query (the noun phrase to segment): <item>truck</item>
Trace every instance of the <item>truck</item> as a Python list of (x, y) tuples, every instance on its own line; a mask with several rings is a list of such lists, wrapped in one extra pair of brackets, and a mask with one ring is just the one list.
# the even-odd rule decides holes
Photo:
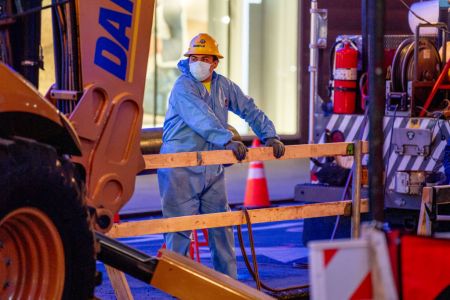
[[(385, 23), (382, 40), (383, 44), (382, 69), (383, 82), (382, 99), (377, 99), (383, 104), (380, 112), (382, 133), (383, 187), (381, 193), (384, 199), (384, 213), (393, 227), (408, 227), (413, 230), (417, 227), (423, 187), (448, 183), (448, 162), (445, 158), (450, 129), (448, 121), (448, 91), (446, 83), (447, 41), (446, 4), (430, 1), (425, 3), (385, 3)], [(334, 141), (368, 140), (370, 134), (369, 107), (374, 99), (368, 96), (368, 72), (372, 66), (368, 60), (368, 1), (347, 4), (357, 7), (345, 20), (339, 20), (341, 9), (335, 2), (321, 3), (316, 9), (312, 5), (317, 1), (311, 1), (310, 86), (309, 136), (312, 143), (324, 143)], [(322, 159), (311, 164), (311, 181), (320, 185), (297, 185), (295, 194), (296, 200), (310, 202), (317, 192), (329, 201), (341, 200), (346, 182), (346, 173), (353, 162), (343, 157), (339, 157), (331, 163)], [(421, 15), (434, 16), (428, 24), (419, 19)], [(366, 179), (373, 177), (367, 175), (368, 159), (367, 155), (363, 161)], [(327, 179), (326, 166), (332, 166)], [(356, 13), (361, 13), (361, 20), (356, 20)], [(412, 12), (408, 10), (410, 4)], [(369, 185), (367, 180), (364, 185)]]

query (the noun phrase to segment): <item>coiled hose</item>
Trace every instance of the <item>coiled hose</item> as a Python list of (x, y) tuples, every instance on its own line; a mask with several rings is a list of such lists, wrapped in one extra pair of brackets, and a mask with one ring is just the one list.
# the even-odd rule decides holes
[(252, 276), (256, 283), (256, 288), (259, 290), (264, 289), (271, 292), (277, 293), (308, 288), (309, 284), (278, 289), (272, 288), (268, 286), (262, 282), (259, 276), (258, 265), (255, 250), (253, 237), (252, 226), (249, 214), (246, 208), (243, 208), (244, 215), (246, 220), (246, 224), (248, 229), (249, 240), (250, 244), (253, 267), (250, 264), (244, 245), (241, 227), (239, 224), (237, 227), (237, 232), (241, 251), (247, 268), (249, 272)]

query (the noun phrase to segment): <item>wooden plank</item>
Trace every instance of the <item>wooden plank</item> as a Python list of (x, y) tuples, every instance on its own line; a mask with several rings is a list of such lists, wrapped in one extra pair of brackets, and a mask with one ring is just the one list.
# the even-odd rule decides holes
[[(158, 263), (151, 279), (150, 284), (154, 287), (167, 293), (175, 299), (196, 299), (198, 300), (208, 299), (244, 300), (274, 300), (276, 299), (254, 288), (243, 282), (240, 282), (205, 265), (203, 265), (185, 256), (166, 249), (161, 249), (159, 254)], [(141, 297), (144, 299), (149, 299), (154, 297)]]
[[(168, 154), (162, 154), (144, 155), (145, 165), (145, 169), (152, 169), (195, 166), (221, 164), (230, 164), (239, 162), (234, 156), (231, 150), (217, 150), (213, 151), (187, 152)], [(290, 145), (286, 146), (285, 155), (278, 160), (281, 160), (327, 156), (344, 155), (352, 155), (352, 147), (353, 143), (332, 143), (327, 144), (318, 144)], [(240, 162), (260, 161), (273, 160), (277, 159), (273, 155), (273, 151), (271, 147), (261, 147), (257, 148), (250, 148), (246, 158)], [(368, 143), (363, 141), (363, 153), (368, 153)]]
[(352, 203), (353, 203), (352, 207), (351, 230), (352, 234), (352, 238), (360, 238), (360, 229), (361, 217), (360, 213), (361, 195), (361, 186), (362, 164), (362, 145), (361, 141), (355, 142), (355, 149), (353, 159), (353, 167), (352, 172), (357, 175), (352, 177)]
[(362, 154), (366, 154), (369, 153), (369, 142), (367, 141), (362, 141)]
[(109, 266), (105, 265), (110, 281), (115, 293), (117, 299), (124, 300), (132, 300), (134, 299), (124, 273), (116, 269)]
[[(131, 222), (127, 222), (113, 225), (112, 229), (108, 232), (108, 236), (115, 238), (136, 236), (169, 232), (207, 228), (246, 224), (244, 213), (241, 211), (209, 214), (150, 220)], [(337, 201), (324, 203), (278, 207), (248, 210), (252, 224), (259, 223), (310, 218), (349, 214), (351, 211), (351, 201)], [(368, 212), (368, 199), (361, 199), (361, 212)]]
[(421, 208), (420, 208), (418, 224), (417, 233), (418, 235), (431, 236), (431, 222), (428, 215), (426, 211), (426, 205), (431, 205), (433, 194), (433, 187), (424, 187), (422, 191), (422, 195)]

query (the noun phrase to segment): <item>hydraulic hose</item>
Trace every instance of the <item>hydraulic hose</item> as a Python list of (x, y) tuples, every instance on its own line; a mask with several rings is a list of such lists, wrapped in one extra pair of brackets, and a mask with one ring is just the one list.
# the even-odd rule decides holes
[(243, 210), (246, 221), (246, 226), (247, 224), (250, 245), (252, 258), (253, 268), (251, 266), (244, 245), (242, 234), (241, 226), (239, 224), (237, 227), (238, 231), (237, 232), (241, 251), (247, 268), (249, 272), (252, 276), (256, 283), (258, 290), (264, 289), (271, 292), (278, 293), (288, 291), (304, 289), (309, 287), (309, 284), (301, 285), (278, 289), (274, 288), (268, 286), (262, 282), (259, 276), (258, 265), (256, 257), (252, 228), (252, 225), (249, 214), (245, 207)]

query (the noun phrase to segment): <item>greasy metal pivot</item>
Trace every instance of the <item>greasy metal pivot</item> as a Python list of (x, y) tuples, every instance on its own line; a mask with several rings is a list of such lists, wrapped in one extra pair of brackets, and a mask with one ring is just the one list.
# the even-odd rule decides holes
[(98, 254), (97, 258), (104, 263), (146, 283), (150, 282), (158, 261), (156, 259), (130, 247), (104, 235), (100, 233), (96, 232), (96, 237), (100, 245), (100, 251)]

